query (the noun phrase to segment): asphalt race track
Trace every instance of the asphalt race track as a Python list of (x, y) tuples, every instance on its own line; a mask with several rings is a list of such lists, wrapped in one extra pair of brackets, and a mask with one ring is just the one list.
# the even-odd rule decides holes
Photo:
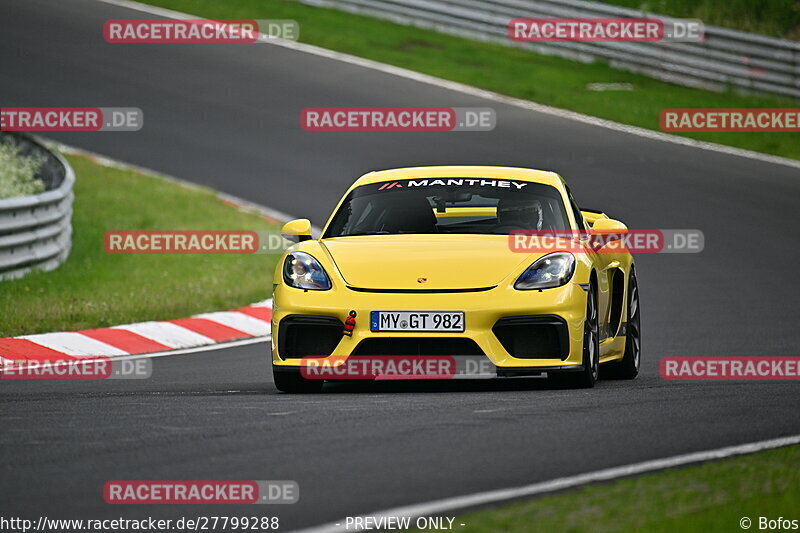
[[(514, 486), (628, 463), (800, 433), (797, 383), (670, 383), (658, 377), (658, 359), (670, 355), (797, 355), (800, 335), (796, 265), (800, 264), (796, 233), (800, 199), (800, 169), (666, 143), (499, 104), (317, 56), (268, 45), (111, 45), (102, 41), (102, 22), (112, 18), (149, 18), (153, 16), (88, 0), (0, 0), (0, 106), (138, 107), (144, 110), (145, 127), (137, 133), (53, 134), (53, 139), (198, 182), (322, 224), (345, 187), (360, 174), (373, 169), (429, 164), (501, 164), (557, 170), (567, 178), (579, 203), (600, 208), (635, 228), (698, 228), (706, 234), (703, 253), (637, 256), (644, 329), (643, 373), (635, 382), (602, 381), (591, 391), (552, 390), (534, 380), (483, 381), (417, 385), (380, 384), (366, 391), (336, 385), (320, 395), (286, 396), (273, 389), (265, 344), (155, 359), (152, 379), (102, 382), (0, 382), (0, 516), (87, 518), (253, 514), (253, 507), (203, 508), (196, 506), (110, 506), (102, 500), (103, 483), (113, 479), (294, 479), (300, 483), (301, 497), (297, 505), (256, 507), (255, 512), (280, 516), (282, 530), (315, 525), (345, 516), (483, 490)], [(332, 133), (303, 131), (298, 123), (301, 108), (319, 106), (490, 106), (497, 110), (497, 128), (491, 132), (408, 133)], [(271, 272), (253, 272), (269, 284)]]

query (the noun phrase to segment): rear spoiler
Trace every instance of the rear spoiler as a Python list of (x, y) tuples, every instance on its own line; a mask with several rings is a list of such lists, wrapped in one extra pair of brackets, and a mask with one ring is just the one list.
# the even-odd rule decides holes
[(588, 224), (593, 225), (595, 221), (599, 219), (604, 218), (608, 219), (610, 217), (602, 211), (588, 208), (580, 208), (581, 213)]

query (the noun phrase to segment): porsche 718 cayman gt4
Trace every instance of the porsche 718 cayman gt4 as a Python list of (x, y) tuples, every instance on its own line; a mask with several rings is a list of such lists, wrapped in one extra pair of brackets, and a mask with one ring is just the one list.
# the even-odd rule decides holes
[[(365, 174), (348, 189), (317, 239), (312, 238), (310, 221), (303, 219), (286, 223), (281, 233), (295, 241), (280, 260), (275, 270), (272, 327), (272, 361), (276, 388), (289, 392), (319, 391), (324, 381), (305, 377), (301, 371), (304, 358), (401, 355), (486, 357), (500, 376), (542, 375), (569, 386), (592, 387), (602, 370), (603, 375), (630, 379), (637, 375), (640, 362), (640, 325), (638, 291), (633, 258), (624, 246), (598, 249), (584, 236), (602, 233), (624, 234), (628, 228), (598, 211), (580, 210), (563, 178), (554, 172), (508, 167), (446, 166), (396, 169)], [(516, 233), (567, 231), (577, 236), (549, 249), (517, 250), (511, 244)]]

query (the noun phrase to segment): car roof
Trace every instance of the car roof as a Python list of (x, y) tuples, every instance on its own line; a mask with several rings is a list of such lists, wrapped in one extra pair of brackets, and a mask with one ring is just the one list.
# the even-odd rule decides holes
[(563, 179), (555, 172), (516, 167), (490, 166), (467, 166), (452, 165), (448, 166), (429, 166), (401, 168), (370, 172), (362, 176), (352, 185), (351, 189), (362, 185), (387, 181), (417, 178), (484, 178), (507, 179), (541, 183), (559, 187), (563, 185)]

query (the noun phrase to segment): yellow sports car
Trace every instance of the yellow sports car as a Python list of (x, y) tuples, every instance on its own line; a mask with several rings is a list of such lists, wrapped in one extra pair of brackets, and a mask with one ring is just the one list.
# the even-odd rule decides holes
[[(306, 358), (345, 360), (353, 356), (468, 356), (488, 358), (499, 376), (541, 375), (569, 387), (593, 387), (602, 367), (603, 377), (635, 378), (640, 364), (640, 323), (638, 293), (633, 258), (624, 245), (599, 248), (585, 237), (600, 233), (624, 235), (626, 226), (598, 211), (580, 210), (563, 178), (554, 172), (520, 168), (481, 166), (438, 166), (387, 170), (365, 174), (348, 189), (317, 239), (312, 238), (309, 220), (294, 220), (283, 226), (282, 235), (295, 242), (278, 262), (275, 273), (272, 327), (272, 357), (274, 380), (279, 391), (319, 392), (324, 380), (308, 378), (301, 370)], [(536, 235), (565, 231), (571, 238), (539, 238), (537, 246), (514, 246)]]

